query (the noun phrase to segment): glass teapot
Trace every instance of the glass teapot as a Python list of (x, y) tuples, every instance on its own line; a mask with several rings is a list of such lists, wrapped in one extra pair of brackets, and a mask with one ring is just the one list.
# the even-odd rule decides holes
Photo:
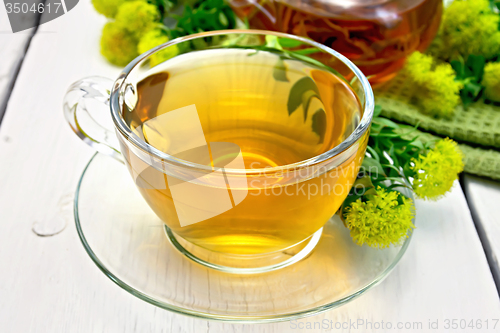
[(422, 51), (427, 48), (436, 34), (440, 23), (443, 5), (442, 0), (231, 0), (230, 4), (239, 17), (248, 21), (251, 28), (278, 31), (310, 38), (327, 46), (343, 54), (356, 64), (369, 79), (372, 84), (376, 85), (391, 79), (403, 67), (406, 57), (414, 51)]

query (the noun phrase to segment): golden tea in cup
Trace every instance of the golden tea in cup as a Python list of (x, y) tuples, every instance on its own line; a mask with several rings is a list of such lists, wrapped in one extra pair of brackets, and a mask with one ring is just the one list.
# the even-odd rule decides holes
[[(111, 135), (91, 141), (101, 145), (125, 162), (139, 191), (152, 209), (178, 239), (216, 254), (265, 258), (266, 254), (283, 253), (311, 238), (336, 212), (348, 194), (357, 176), (367, 146), (368, 130), (373, 112), (373, 96), (368, 82), (358, 69), (343, 56), (315, 42), (298, 37), (272, 32), (232, 30), (198, 34), (172, 41), (141, 56), (129, 65), (115, 83), (110, 98), (111, 112), (119, 143), (108, 141)], [(152, 68), (146, 65), (148, 58), (163, 49), (174, 46), (183, 51), (176, 56)], [(322, 62), (300, 53), (304, 46), (321, 55)], [(85, 84), (97, 89), (90, 79)], [(82, 91), (82, 83), (75, 86)]]
[[(270, 173), (264, 174), (268, 168), (283, 167), (309, 159), (328, 151), (342, 142), (355, 130), (362, 116), (362, 110), (357, 95), (344, 80), (334, 74), (297, 60), (283, 60), (288, 81), (278, 81), (272, 75), (279, 56), (270, 52), (241, 49), (216, 49), (194, 52), (180, 56), (154, 68), (155, 73), (141, 80), (137, 86), (138, 103), (133, 110), (123, 110), (123, 118), (131, 129), (142, 133), (147, 143), (165, 153), (171, 153), (169, 144), (173, 140), (169, 125), (155, 120), (167, 113), (194, 104), (207, 143), (230, 142), (240, 147), (244, 170), (263, 169), (257, 178), (268, 178), (268, 185), (249, 176), (242, 185), (245, 189), (229, 188), (230, 193), (245, 191), (245, 198), (231, 209), (211, 218), (186, 226), (180, 224), (173, 197), (167, 182), (165, 188), (146, 186), (149, 179), (156, 178), (151, 173), (162, 173), (151, 166), (136, 178), (136, 182), (145, 199), (162, 220), (178, 235), (191, 242), (210, 250), (238, 254), (252, 254), (273, 252), (299, 243), (317, 231), (337, 210), (347, 195), (356, 177), (365, 147), (360, 145), (347, 160), (332, 170), (318, 170), (318, 174), (298, 179), (296, 183)], [(306, 115), (303, 107), (289, 115), (287, 104), (294, 83), (308, 77), (318, 88), (319, 96), (311, 100)], [(199, 210), (200, 199), (187, 203), (184, 209)], [(199, 151), (183, 158), (195, 162), (203, 154)], [(315, 125), (324, 128), (323, 133), (315, 133)], [(134, 169), (133, 160), (128, 159), (130, 169)], [(203, 190), (201, 182), (193, 191)], [(206, 165), (211, 166), (211, 160), (206, 158)], [(197, 135), (189, 132), (188, 137)]]

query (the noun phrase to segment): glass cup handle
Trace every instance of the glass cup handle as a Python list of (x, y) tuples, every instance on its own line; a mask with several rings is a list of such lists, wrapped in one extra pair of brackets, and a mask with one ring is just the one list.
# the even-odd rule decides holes
[(100, 153), (113, 157), (123, 163), (123, 157), (120, 151), (118, 139), (114, 128), (114, 124), (111, 116), (109, 103), (110, 91), (114, 82), (107, 78), (95, 76), (82, 79), (72, 84), (65, 95), (63, 107), (65, 116), (70, 126), (77, 135), (81, 139)]

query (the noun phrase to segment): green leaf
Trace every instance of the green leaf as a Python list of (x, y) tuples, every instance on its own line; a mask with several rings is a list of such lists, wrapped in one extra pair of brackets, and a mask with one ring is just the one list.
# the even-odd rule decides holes
[(223, 12), (219, 12), (219, 21), (222, 26), (227, 27), (229, 26), (229, 22), (227, 18)]
[[(388, 186), (387, 187), (388, 190), (391, 190), (399, 188), (404, 187), (411, 189), (413, 189), (412, 188), (406, 185), (403, 185), (399, 183), (395, 183)], [(399, 204), (400, 204), (404, 203), (400, 200), (401, 198), (401, 196), (398, 196), (398, 200)], [(400, 191), (396, 190), (398, 193), (403, 194)]]
[(288, 111), (289, 115), (296, 111), (297, 109), (302, 103), (303, 94), (309, 91), (314, 91), (319, 97), (319, 91), (315, 83), (311, 78), (306, 76), (302, 78), (295, 82), (290, 91), (287, 106)]
[(400, 134), (392, 133), (375, 133), (371, 134), (372, 137), (376, 137), (395, 138), (399, 138), (401, 136)]
[(366, 189), (364, 194), (367, 195), (377, 195), (377, 190), (376, 192), (375, 186), (372, 188)]
[(270, 48), (273, 48), (278, 50), (282, 50), (282, 48), (278, 40), (278, 37), (271, 35), (266, 35), (265, 38), (266, 42), (266, 46)]
[(403, 173), (404, 173), (406, 177), (410, 177), (414, 175), (416, 171), (412, 170), (412, 162), (411, 160), (407, 160), (403, 167)]
[(486, 61), (483, 56), (473, 55), (469, 55), (465, 63), (461, 57), (459, 60), (454, 60), (450, 62), (456, 73), (456, 81), (459, 81), (464, 85), (460, 92), (460, 97), (465, 108), (480, 97), (482, 90), (481, 82), (484, 71), (484, 68)]
[[(177, 15), (171, 12), (168, 16), (177, 20), (177, 24), (171, 31), (171, 36), (172, 38), (183, 36), (197, 32), (209, 31), (235, 28), (236, 24), (236, 17), (234, 12), (229, 5), (223, 0), (206, 0), (204, 1), (189, 1), (184, 7), (183, 15)], [(150, 0), (153, 1), (161, 1), (165, 3), (168, 0)], [(169, 7), (167, 5), (162, 7)]]
[(480, 84), (472, 82), (468, 82), (470, 83), (465, 84), (464, 89), (470, 93), (475, 97), (478, 95), (482, 88), (482, 87)]
[(469, 55), (468, 60), (467, 58), (466, 64), (470, 69), (472, 75), (476, 78), (477, 82), (480, 82), (482, 78), (484, 70), (485, 62), (486, 62), (484, 57), (483, 56), (473, 55)]
[(362, 194), (349, 194), (344, 201), (342, 205), (341, 211), (342, 209), (342, 211), (347, 207), (351, 205), (351, 203), (352, 203), (363, 197), (364, 193)]
[(386, 127), (395, 128), (393, 129), (399, 128), (399, 125), (396, 123), (386, 118), (380, 117), (375, 117), (377, 118), (373, 118), (373, 123), (381, 125)]
[(365, 157), (363, 161), (362, 166), (363, 170), (367, 172), (371, 175), (376, 175), (378, 176), (374, 178), (379, 178), (379, 174), (385, 177), (387, 176), (382, 166), (379, 161), (373, 158), (367, 157)]
[(304, 123), (307, 119), (307, 115), (310, 103), (313, 98), (318, 98), (320, 101), (320, 97), (314, 92), (315, 91), (309, 90), (302, 94), (302, 104), (304, 115)]
[(460, 95), (465, 108), (466, 107), (476, 100), (477, 100), (480, 95), (481, 92), (483, 87), (478, 83), (474, 82), (468, 82), (464, 84), (464, 86), (460, 92)]
[(412, 142), (408, 144), (411, 146), (417, 147), (420, 150), (424, 150), (425, 148), (423, 144), (420, 140), (415, 140)]
[(205, 49), (209, 46), (208, 45), (203, 39), (199, 38), (198, 39), (194, 39), (191, 41), (195, 49), (201, 49), (199, 50)]
[(306, 55), (303, 55), (294, 51), (283, 51), (285, 55), (292, 59), (294, 58), (308, 63), (316, 66), (320, 68), (328, 71), (334, 74), (345, 82), (350, 85), (350, 81), (349, 83), (342, 74), (336, 70), (330, 67), (315, 59), (311, 58)]
[(307, 55), (316, 53), (321, 52), (319, 49), (315, 48), (305, 48), (307, 49), (294, 50), (293, 52), (294, 54)]
[(490, 4), (490, 8), (493, 10), (498, 9), (500, 10), (500, 1), (498, 0), (489, 0)]
[(407, 185), (405, 179), (398, 176), (396, 177), (388, 177), (385, 179), (390, 180), (396, 183), (396, 184), (400, 184), (401, 186), (405, 186)]
[(380, 161), (380, 159), (379, 155), (376, 150), (369, 145), (367, 147), (367, 151), (371, 156), (372, 154), (372, 158), (377, 159), (375, 160)]
[(287, 76), (287, 69), (283, 59), (279, 58), (273, 69), (273, 76), (276, 81), (286, 82), (290, 82)]
[(374, 118), (379, 117), (382, 111), (382, 107), (379, 105), (375, 105), (374, 110), (373, 116)]
[(279, 44), (283, 47), (290, 48), (294, 48), (304, 44), (300, 41), (288, 38), (283, 38), (279, 37), (278, 40)]
[(391, 172), (394, 171), (397, 175), (401, 175), (401, 170), (393, 165), (389, 164), (384, 164), (383, 167), (385, 167), (392, 170), (390, 170)]
[(353, 202), (356, 201), (366, 195), (376, 195), (375, 185), (373, 184), (372, 179), (368, 176), (364, 176), (364, 177), (356, 179), (352, 188), (349, 194), (342, 204), (342, 211), (347, 207)]
[(354, 183), (353, 188), (363, 188), (370, 189), (375, 187), (372, 182), (372, 180), (370, 176), (367, 175), (360, 178), (356, 179)]
[(465, 71), (463, 62), (459, 60), (454, 60), (450, 62), (450, 64), (456, 73), (457, 78), (461, 79), (465, 78)]
[(314, 133), (318, 134), (319, 138), (320, 138), (319, 143), (323, 143), (324, 142), (324, 138), (326, 131), (327, 119), (325, 111), (323, 109), (319, 109), (313, 114), (312, 119), (312, 129)]
[(375, 136), (375, 135), (379, 134), (383, 127), (382, 125), (376, 124), (372, 122), (370, 130), (370, 136)]

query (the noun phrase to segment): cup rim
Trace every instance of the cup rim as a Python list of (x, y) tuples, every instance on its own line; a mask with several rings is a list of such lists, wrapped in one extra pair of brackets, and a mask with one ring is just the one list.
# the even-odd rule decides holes
[(123, 136), (136, 147), (148, 154), (177, 166), (198, 171), (215, 172), (212, 167), (184, 160), (163, 152), (157, 149), (135, 135), (122, 118), (121, 113), (122, 97), (120, 93), (125, 88), (126, 78), (143, 60), (155, 53), (167, 47), (191, 40), (205, 37), (232, 34), (272, 35), (278, 37), (292, 39), (311, 45), (335, 57), (348, 67), (360, 81), (365, 95), (365, 104), (363, 110), (363, 115), (358, 125), (346, 139), (331, 149), (318, 155), (298, 162), (274, 167), (250, 169), (224, 169), (225, 174), (244, 175), (276, 173), (295, 170), (314, 166), (326, 161), (344, 152), (364, 135), (369, 128), (373, 117), (375, 104), (373, 92), (368, 80), (354, 63), (338, 52), (324, 45), (307, 38), (279, 32), (251, 29), (229, 29), (197, 33), (177, 38), (156, 47), (140, 55), (129, 63), (122, 71), (113, 85), (110, 95), (110, 110), (115, 126), (119, 132)]

